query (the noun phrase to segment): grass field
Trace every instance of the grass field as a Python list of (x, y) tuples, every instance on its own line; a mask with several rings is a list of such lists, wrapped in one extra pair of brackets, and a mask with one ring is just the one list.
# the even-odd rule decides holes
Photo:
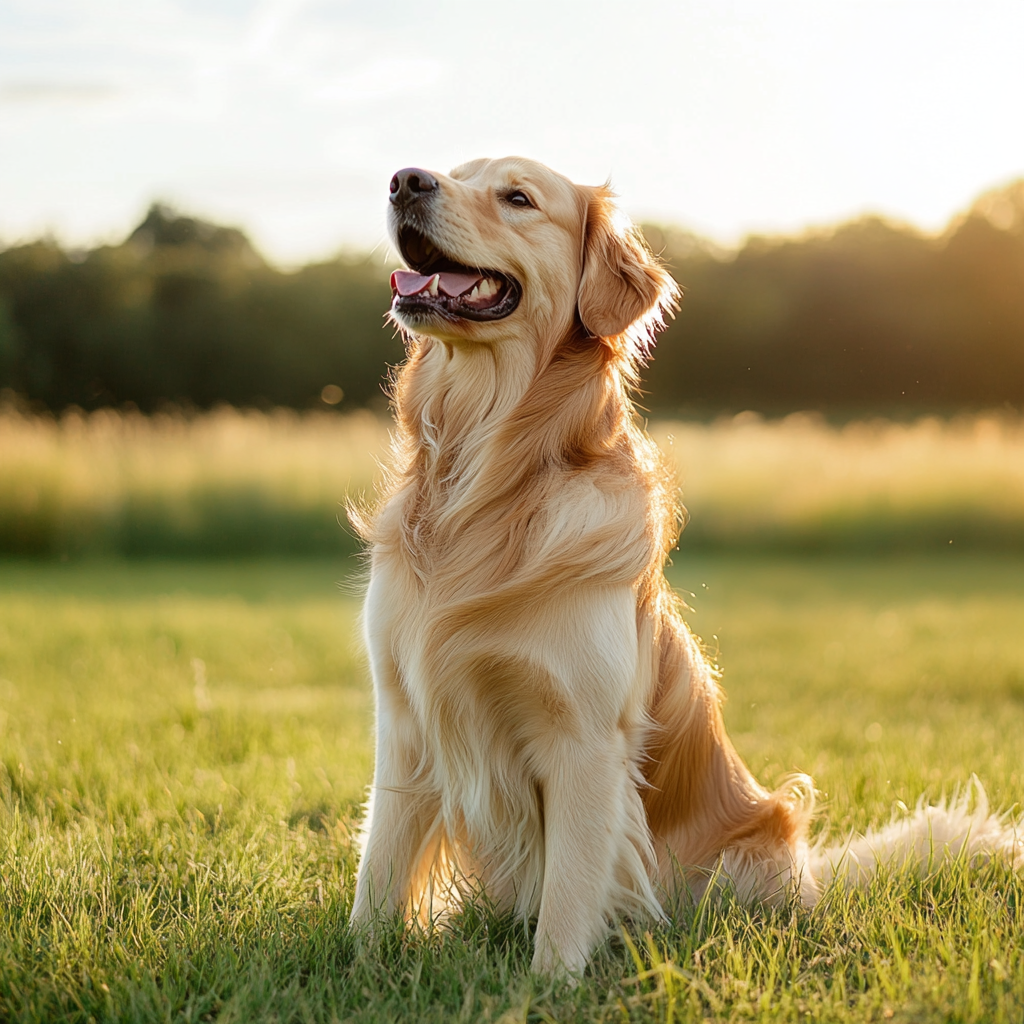
[[(219, 409), (197, 416), (169, 413), (151, 417), (105, 409), (90, 415), (70, 411), (59, 419), (27, 415), (0, 401), (0, 554), (75, 558), (82, 555), (159, 556), (345, 555), (356, 548), (352, 534), (339, 525), (346, 496), (371, 490), (377, 458), (386, 451), (388, 421), (367, 414)], [(654, 423), (651, 430), (676, 468), (692, 521), (683, 537), (684, 551), (936, 551), (951, 544), (959, 549), (1024, 552), (1024, 419), (1007, 414), (981, 414), (944, 421), (928, 418), (909, 423), (875, 421), (833, 426), (813, 416), (795, 415), (774, 422), (745, 414), (711, 423)]]
[[(357, 604), (351, 561), (0, 563), (0, 1021), (503, 1021), (1020, 1021), (1024, 1000), (1024, 883), (999, 866), (954, 866), (924, 880), (884, 872), (867, 893), (831, 893), (816, 910), (750, 910), (728, 903), (677, 907), (673, 926), (614, 937), (577, 988), (530, 977), (528, 939), (517, 925), (472, 907), (450, 932), (387, 936), (380, 951), (368, 951), (345, 927), (353, 870), (353, 831), (370, 768), (371, 710), (365, 671), (354, 639)], [(739, 749), (766, 783), (797, 767), (813, 773), (823, 793), (822, 827), (833, 834), (888, 817), (896, 805), (950, 792), (978, 772), (996, 805), (1010, 808), (1024, 798), (1024, 559), (940, 554), (880, 560), (684, 557), (671, 574), (694, 608), (690, 622), (720, 658), (728, 691), (727, 722)]]

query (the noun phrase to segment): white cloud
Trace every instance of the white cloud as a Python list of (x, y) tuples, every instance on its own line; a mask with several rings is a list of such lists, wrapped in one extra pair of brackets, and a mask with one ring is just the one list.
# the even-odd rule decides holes
[(94, 103), (107, 101), (118, 95), (119, 90), (115, 86), (101, 82), (78, 82), (70, 81), (14, 80), (0, 84), (0, 103), (20, 104), (25, 103)]
[(0, 9), (0, 237), (9, 238), (52, 227), (76, 243), (125, 230), (157, 194), (247, 226), (271, 255), (291, 261), (328, 252), (345, 241), (372, 244), (381, 237), (387, 182), (394, 168), (416, 163), (443, 170), (473, 156), (521, 152), (551, 163), (578, 180), (600, 181), (610, 174), (628, 209), (690, 224), (729, 240), (750, 229), (792, 228), (874, 208), (936, 227), (979, 189), (1024, 171), (1024, 137), (1017, 129), (1024, 74), (1018, 43), (1024, 36), (1024, 6), (1016, 0), (978, 0), (971, 4), (916, 0), (727, 0), (704, 3), (522, 0), (513, 7), (452, 0), (378, 2), (102, 0), (12, 0)]

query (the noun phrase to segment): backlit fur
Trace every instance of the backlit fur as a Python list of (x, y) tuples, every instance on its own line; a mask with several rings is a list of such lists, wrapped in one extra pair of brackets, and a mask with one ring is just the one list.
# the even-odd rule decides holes
[[(426, 919), (456, 904), (467, 889), (483, 889), (492, 903), (537, 920), (534, 969), (580, 971), (612, 921), (627, 915), (659, 916), (665, 891), (682, 883), (699, 891), (716, 868), (746, 897), (776, 901), (795, 888), (810, 903), (818, 893), (805, 840), (814, 791), (802, 776), (771, 793), (757, 782), (725, 736), (717, 677), (680, 616), (680, 606), (662, 574), (681, 522), (674, 483), (659, 451), (638, 424), (629, 394), (656, 330), (677, 302), (678, 287), (632, 226), (620, 219), (607, 188), (579, 186), (533, 161), (513, 159), (475, 161), (438, 178), (438, 191), (417, 213), (420, 226), (453, 260), (513, 275), (523, 287), (520, 305), (506, 320), (405, 326), (409, 355), (392, 384), (396, 428), (387, 478), (375, 507), (352, 514), (373, 555), (364, 619), (377, 705), (376, 761), (352, 917), (356, 925), (393, 912)], [(534, 208), (515, 208), (502, 199), (514, 188), (526, 192)]]

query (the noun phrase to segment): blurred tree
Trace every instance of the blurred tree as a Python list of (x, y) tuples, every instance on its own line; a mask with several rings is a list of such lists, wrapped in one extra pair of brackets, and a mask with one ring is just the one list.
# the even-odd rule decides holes
[(938, 239), (874, 217), (796, 239), (751, 238), (734, 254), (717, 252), (679, 232), (645, 228), (657, 252), (660, 248), (686, 291), (682, 312), (660, 340), (656, 356), (658, 372), (650, 375), (646, 404), (657, 410), (751, 408), (770, 413), (809, 408), (857, 411), (1012, 405), (1024, 408), (1024, 180), (986, 194)]
[(145, 411), (169, 401), (206, 407), (220, 401), (243, 405), (287, 405), (301, 407), (317, 402), (326, 384), (340, 386), (348, 402), (363, 405), (382, 398), (381, 386), (387, 366), (403, 358), (403, 345), (383, 323), (391, 299), (386, 270), (361, 257), (342, 257), (289, 274), (268, 266), (242, 232), (176, 214), (166, 206), (156, 204), (122, 245), (98, 247), (76, 263), (54, 243), (45, 240), (0, 252), (0, 383), (56, 409), (75, 403), (86, 408), (132, 401)]
[(0, 295), (0, 388), (9, 388), (13, 390), (17, 382), (16, 376), (19, 366), (22, 361), (22, 343), (19, 329), (13, 320), (9, 311), (7, 302), (4, 297)]
[[(792, 239), (753, 237), (732, 253), (678, 228), (650, 225), (644, 231), (687, 290), (682, 311), (657, 344), (657, 372), (647, 375), (645, 405), (660, 412), (756, 409), (769, 413), (809, 408), (843, 412), (949, 409), (959, 406), (1024, 405), (1024, 180), (984, 194), (938, 238), (874, 217)], [(169, 401), (205, 407), (215, 404), (308, 406), (344, 395), (343, 408), (381, 401), (386, 368), (404, 357), (401, 343), (384, 319), (390, 300), (387, 269), (366, 257), (343, 256), (287, 274), (268, 265), (239, 229), (214, 225), (155, 203), (125, 242), (76, 255), (46, 239), (0, 251), (0, 384), (55, 409), (133, 402), (146, 411)]]

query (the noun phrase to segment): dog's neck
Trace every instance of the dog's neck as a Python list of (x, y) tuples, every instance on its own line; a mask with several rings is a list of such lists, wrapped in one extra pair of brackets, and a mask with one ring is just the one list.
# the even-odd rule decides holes
[(531, 351), (518, 339), (508, 339), (507, 343), (449, 346), (435, 343), (423, 366), (424, 401), (421, 416), (422, 438), (429, 444), (441, 439), (437, 432), (438, 421), (446, 421), (451, 425), (446, 440), (461, 447), (473, 436), (501, 421), (521, 402), (537, 372)]
[(465, 488), (485, 479), (492, 494), (546, 465), (591, 463), (611, 451), (613, 438), (633, 416), (618, 357), (598, 340), (589, 337), (577, 325), (547, 345), (537, 339), (509, 338), (507, 344), (450, 347), (431, 339), (416, 339), (410, 359), (396, 381), (395, 408), (400, 430), (401, 464), (424, 485)]
[(394, 471), (386, 480), (381, 503), (371, 519), (356, 510), (354, 522), (365, 539), (382, 545), (381, 550), (404, 551), (406, 562), (423, 581), (460, 578), (486, 563), (492, 567), (479, 578), (493, 581), (520, 562), (528, 524), (545, 503), (551, 474), (584, 472), (614, 492), (633, 481), (637, 460), (654, 465), (658, 458), (636, 426), (626, 384), (630, 368), (616, 350), (576, 326), (550, 346), (502, 347), (447, 350), (439, 341), (413, 338), (409, 359), (396, 378), (393, 395), (398, 428), (394, 441)]
[(417, 451), (420, 469), (435, 474), (465, 479), (474, 460), (523, 401), (541, 369), (536, 364), (535, 347), (514, 337), (492, 344), (449, 345), (433, 339), (422, 339), (409, 365), (404, 369), (395, 404), (400, 425)]

